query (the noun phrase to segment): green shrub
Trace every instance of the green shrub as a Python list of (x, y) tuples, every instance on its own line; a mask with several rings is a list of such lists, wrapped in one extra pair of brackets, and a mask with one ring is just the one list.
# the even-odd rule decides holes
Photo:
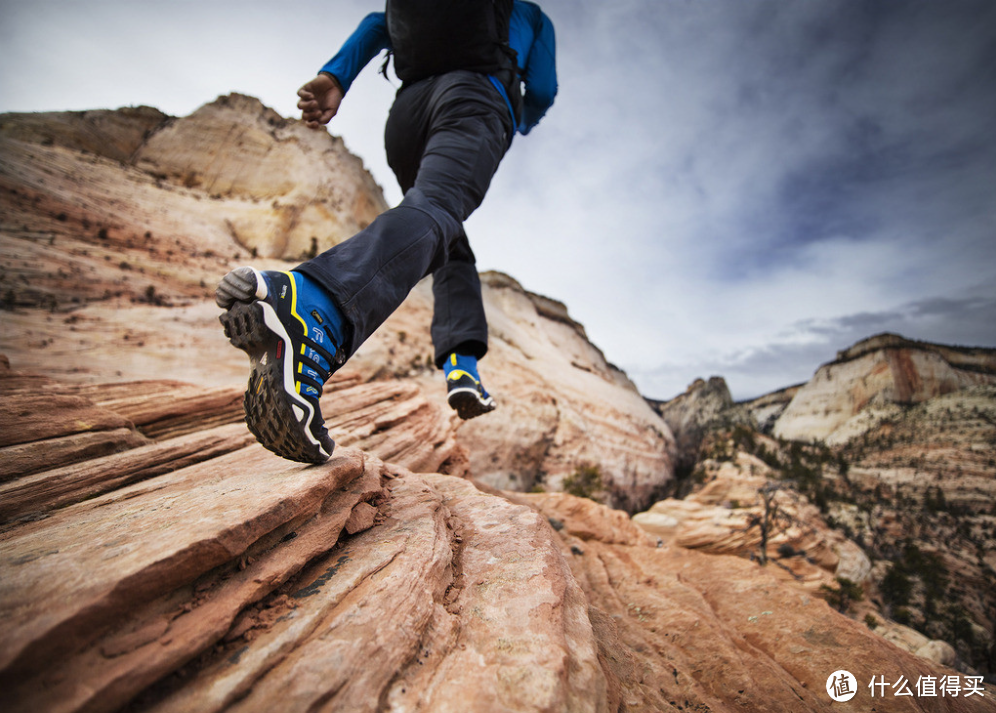
[(577, 467), (574, 473), (564, 479), (563, 484), (563, 492), (579, 497), (587, 498), (598, 502), (603, 489), (602, 477), (598, 465), (582, 464)]
[(858, 584), (844, 577), (837, 577), (838, 587), (835, 589), (826, 585), (821, 585), (820, 590), (825, 600), (837, 609), (840, 613), (845, 613), (850, 609), (852, 602), (860, 601), (864, 597), (863, 588)]
[(923, 500), (923, 506), (925, 511), (932, 514), (942, 511), (948, 511), (948, 505), (942, 489), (937, 486), (926, 488)]
[(900, 607), (893, 611), (892, 618), (897, 623), (908, 627), (912, 622), (912, 615), (910, 611), (904, 607)]
[(898, 563), (893, 563), (888, 570), (881, 583), (880, 588), (883, 597), (891, 607), (903, 607), (909, 603), (913, 587), (911, 580), (905, 573), (902, 566)]

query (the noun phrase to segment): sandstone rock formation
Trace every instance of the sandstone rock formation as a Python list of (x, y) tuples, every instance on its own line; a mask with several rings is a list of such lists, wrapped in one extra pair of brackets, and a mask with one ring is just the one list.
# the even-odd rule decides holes
[(733, 419), (735, 422), (746, 423), (753, 423), (762, 433), (771, 433), (778, 419), (792, 401), (802, 385), (793, 385), (761, 396), (754, 399), (736, 404), (734, 411), (743, 413), (742, 417)]
[[(38, 199), (64, 199), (81, 192), (88, 200), (72, 200), (58, 212), (67, 228), (80, 217), (79, 207), (104, 208), (101, 227), (111, 233), (148, 227), (186, 233), (192, 244), (177, 247), (231, 251), (233, 244), (257, 255), (295, 260), (334, 245), (368, 224), (387, 207), (380, 189), (340, 139), (284, 119), (254, 98), (232, 93), (205, 105), (188, 117), (174, 119), (148, 107), (103, 111), (3, 115), (0, 119), (2, 153), (12, 152), (6, 170), (15, 172), (29, 162), (33, 170), (66, 179), (39, 192)], [(115, 235), (104, 238), (108, 247), (117, 247)], [(28, 189), (36, 182), (26, 175), (21, 183)]]
[[(554, 301), (529, 292), (510, 277), (494, 272), (482, 274), (482, 287), (490, 334), (490, 351), (480, 364), (483, 380), (500, 405), (489, 417), (463, 422), (454, 419), (457, 441), (467, 449), (470, 471), (483, 482), (502, 489), (525, 491), (538, 487), (560, 489), (562, 481), (584, 463), (599, 467), (612, 504), (632, 512), (649, 506), (673, 475), (674, 442), (668, 429), (623, 373), (605, 361), (603, 354), (587, 340), (582, 327), (568, 317), (565, 309), (553, 312)], [(349, 366), (377, 380), (401, 378), (419, 385), (426, 397), (445, 409), (445, 395), (432, 362), (433, 349), (427, 332), (432, 310), (431, 283), (425, 281), (415, 289), (406, 302), (358, 352)]]
[[(823, 522), (819, 510), (796, 491), (786, 487), (772, 489), (770, 501), (765, 502), (763, 488), (777, 477), (772, 468), (755, 456), (738, 450), (732, 461), (705, 460), (701, 463), (704, 485), (686, 498), (659, 501), (649, 511), (635, 515), (633, 521), (648, 531), (682, 547), (720, 554), (736, 555), (752, 559), (767, 556), (793, 573), (799, 581), (813, 584), (815, 589), (824, 584), (832, 584), (834, 576), (842, 576), (862, 584), (870, 575), (871, 564), (860, 548)], [(762, 525), (765, 514), (771, 518), (765, 533)]]
[(739, 425), (754, 429), (761, 433), (770, 434), (779, 418), (784, 412), (802, 385), (790, 386), (750, 400), (734, 403), (724, 377), (714, 376), (706, 380), (699, 378), (689, 385), (685, 393), (666, 401), (647, 399), (656, 412), (660, 414), (675, 436), (679, 470), (683, 476), (689, 474), (700, 458), (700, 448), (703, 441), (710, 432)]
[[(919, 370), (921, 402), (900, 404), (886, 401), (880, 394), (835, 431), (828, 447), (807, 434), (803, 442), (769, 438), (742, 424), (746, 403), (710, 419), (715, 430), (708, 432), (696, 469), (673, 489), (687, 498), (663, 500), (634, 519), (655, 533), (689, 547), (756, 558), (762, 553), (761, 525), (765, 512), (775, 512), (766, 550), (776, 565), (819, 587), (837, 585), (825, 575), (841, 576), (863, 587), (866, 597), (849, 609), (856, 620), (866, 619), (891, 641), (937, 660), (991, 671), (996, 661), (996, 603), (990, 583), (996, 579), (996, 532), (993, 528), (996, 497), (996, 386), (971, 386), (976, 379), (984, 379), (993, 350), (964, 350), (928, 345), (928, 351), (969, 369), (965, 387), (927, 398), (957, 386), (948, 369), (936, 369), (942, 380), (933, 382), (928, 371)], [(902, 343), (891, 337), (865, 342), (841, 354), (858, 362), (880, 365), (870, 377), (853, 374), (849, 386), (882, 380), (881, 362), (869, 357), (868, 349), (895, 348)], [(814, 390), (808, 384), (798, 388), (795, 405), (808, 403), (811, 417), (817, 411), (805, 396)], [(829, 398), (834, 394), (818, 373), (819, 392)], [(834, 419), (840, 414), (831, 410), (817, 415)], [(764, 492), (777, 494), (766, 502)]]
[(858, 541), (863, 542), (875, 561), (874, 577), (890, 610), (933, 638), (942, 638), (955, 645), (962, 657), (991, 663), (996, 647), (996, 595), (991, 587), (996, 578), (996, 436), (996, 386), (968, 388), (903, 408), (892, 406), (887, 415), (879, 411), (870, 429), (837, 448), (840, 460), (848, 464), (846, 478), (837, 479), (847, 498), (831, 504), (827, 515)]
[(839, 353), (835, 361), (821, 367), (812, 380), (799, 391), (775, 425), (775, 436), (793, 440), (823, 440), (829, 443), (843, 443), (872, 426), (865, 412), (868, 407), (884, 407), (919, 403), (972, 386), (996, 384), (996, 352), (985, 349), (962, 349), (907, 340), (896, 335), (884, 334), (863, 341)]
[[(471, 471), (483, 481), (504, 489), (528, 490), (537, 484), (559, 491), (564, 478), (585, 463), (599, 468), (611, 505), (633, 512), (652, 502), (673, 473), (674, 445), (670, 432), (625, 375), (609, 363), (587, 339), (582, 328), (562, 311), (552, 311), (553, 301), (528, 292), (508, 277), (493, 272), (483, 277), (492, 348), (481, 367), (487, 369), (489, 390), (505, 395), (498, 419), (469, 421), (459, 431), (471, 454)], [(495, 467), (494, 455), (510, 465)]]
[[(503, 495), (453, 476), (414, 472), (342, 446), (326, 465), (307, 467), (281, 460), (253, 442), (223, 389), (195, 399), (185, 386), (173, 383), (76, 385), (2, 368), (0, 387), (9, 410), (2, 428), (0, 481), (38, 494), (5, 514), (0, 530), (0, 708), (6, 711), (307, 711), (509, 711), (830, 710), (824, 688), (828, 674), (847, 666), (865, 687), (873, 675), (938, 680), (955, 672), (904, 651), (839, 614), (786, 573), (729, 556), (696, 552), (647, 534), (620, 511), (564, 494)], [(959, 675), (977, 693), (934, 700), (931, 711), (993, 711), (996, 689)], [(875, 698), (863, 687), (857, 700), (880, 711), (909, 710), (904, 698)]]
[(253, 98), (235, 94), (223, 97), (180, 120), (167, 123), (147, 139), (132, 156), (134, 165), (143, 170), (189, 188), (196, 188), (237, 208), (225, 222), (236, 243), (263, 256), (297, 259), (310, 252), (314, 254), (348, 238), (367, 225), (386, 208), (380, 189), (358, 159), (348, 152), (340, 139), (307, 128), (299, 122), (286, 120)]
[(0, 136), (25, 143), (80, 151), (124, 163), (129, 163), (148, 137), (167, 123), (171, 118), (154, 108), (142, 106), (124, 108), (116, 110), (96, 110), (80, 112), (53, 112), (26, 114), (5, 114), (0, 121)]
[[(704, 552), (732, 554), (754, 560), (764, 557), (809, 590), (834, 600), (834, 593), (854, 584), (863, 588), (864, 598), (840, 603), (853, 619), (870, 624), (881, 636), (913, 653), (947, 665), (987, 667), (993, 641), (992, 544), (986, 542), (992, 500), (992, 478), (952, 479), (909, 473), (901, 487), (919, 496), (897, 494), (886, 470), (859, 464), (840, 470), (853, 453), (845, 449), (833, 466), (825, 461), (826, 451), (815, 450), (811, 459), (783, 452), (780, 443), (755, 433), (745, 443), (711, 434), (707, 457), (697, 465), (693, 494), (679, 500), (671, 498), (656, 503), (649, 511), (635, 515), (633, 521), (665, 541)], [(909, 592), (896, 587), (899, 581), (910, 581)], [(930, 442), (921, 436), (916, 447), (929, 447)], [(987, 404), (996, 418), (996, 399)], [(952, 502), (948, 505), (943, 493), (951, 493)], [(788, 478), (791, 472), (805, 481)], [(884, 451), (871, 449), (878, 458)]]
[(679, 459), (679, 467), (689, 472), (697, 461), (699, 448), (706, 432), (709, 427), (715, 425), (722, 415), (728, 413), (733, 405), (733, 400), (725, 380), (721, 377), (711, 377), (708, 382), (699, 378), (689, 386), (685, 393), (667, 402), (651, 402), (655, 409), (663, 418), (675, 436)]
[[(589, 611), (610, 685), (609, 710), (775, 711), (836, 710), (826, 694), (826, 672), (843, 660), (855, 662), (851, 670), (865, 688), (873, 670), (903, 671), (907, 680), (916, 681), (929, 670), (940, 670), (936, 664), (890, 647), (887, 655), (880, 639), (865, 626), (843, 618), (779, 568), (762, 568), (744, 559), (689, 550), (664, 541), (656, 547), (631, 523), (627, 532), (596, 504), (557, 494), (526, 497), (560, 527), (561, 546), (589, 600)], [(915, 710), (906, 699), (874, 698), (864, 688), (851, 702), (855, 710)], [(985, 710), (994, 704), (975, 697), (928, 701), (930, 710), (976, 702)], [(591, 523), (604, 520), (612, 524), (609, 530), (593, 530)]]
[(832, 447), (840, 467), (827, 473), (826, 518), (862, 545), (874, 562), (872, 577), (885, 612), (931, 637), (952, 643), (961, 659), (992, 670), (996, 663), (996, 603), (990, 583), (996, 578), (996, 532), (993, 528), (996, 497), (996, 350), (947, 346), (911, 341), (890, 333), (866, 339), (839, 353), (835, 361), (820, 368), (810, 382), (801, 387), (774, 427), (774, 434), (785, 439), (821, 441)]

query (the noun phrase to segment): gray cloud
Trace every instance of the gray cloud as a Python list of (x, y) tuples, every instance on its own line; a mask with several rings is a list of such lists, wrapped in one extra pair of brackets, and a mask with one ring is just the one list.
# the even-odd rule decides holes
[[(724, 375), (736, 399), (752, 398), (776, 389), (807, 381), (820, 365), (833, 360), (838, 352), (865, 338), (884, 332), (896, 333), (913, 340), (962, 346), (993, 346), (993, 337), (996, 333), (996, 296), (965, 296), (960, 298), (936, 297), (913, 302), (880, 312), (862, 312), (827, 320), (803, 320), (787, 326), (781, 335), (769, 343), (753, 349), (735, 349), (708, 357), (695, 364), (669, 364), (638, 374), (647, 383), (669, 384), (668, 391), (647, 392), (668, 398), (682, 392), (685, 387), (675, 388), (673, 378), (676, 373), (684, 374), (686, 385), (696, 378), (712, 375)], [(981, 341), (973, 339), (974, 335), (982, 336)]]

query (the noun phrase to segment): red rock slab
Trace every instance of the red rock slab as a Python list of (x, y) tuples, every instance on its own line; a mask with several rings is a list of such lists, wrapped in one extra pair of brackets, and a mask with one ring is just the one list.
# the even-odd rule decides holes
[(530, 509), (478, 491), (467, 481), (445, 476), (409, 474), (392, 481), (390, 498), (381, 508), (385, 521), (348, 540), (304, 572), (292, 587), (280, 590), (293, 601), (272, 624), (245, 644), (238, 641), (149, 709), (158, 713), (188, 711), (424, 710), (465, 712), (566, 710), (577, 711), (604, 710), (604, 683), (583, 595), (571, 576), (545, 520)]
[[(601, 534), (591, 528), (597, 521), (588, 505), (576, 509), (581, 516), (573, 522), (572, 510), (558, 500), (567, 496), (528, 496), (545, 514), (565, 519), (559, 534), (575, 575), (588, 597), (590, 618), (599, 643), (600, 658), (609, 680), (610, 709), (632, 711), (677, 709), (697, 711), (827, 711), (834, 710), (917, 711), (996, 711), (996, 690), (988, 686), (984, 696), (936, 698), (921, 708), (909, 698), (889, 695), (872, 700), (869, 686), (872, 676), (889, 676), (890, 684), (903, 675), (915, 685), (920, 675), (940, 677), (959, 674), (905, 652), (829, 607), (826, 602), (758, 564), (730, 556), (708, 554), (667, 544), (662, 547), (617, 544), (618, 534), (609, 517)], [(852, 707), (833, 703), (824, 689), (829, 675), (842, 668), (856, 675), (860, 685)], [(586, 532), (587, 539), (581, 540), (571, 532)]]
[(124, 611), (122, 621), (89, 646), (68, 655), (65, 651), (13, 692), (14, 710), (115, 711), (128, 702), (130, 710), (139, 710), (162, 698), (175, 679), (184, 679), (184, 663), (213, 656), (225, 640), (240, 648), (242, 638), (251, 639), (258, 628), (275, 624), (293, 604), (288, 596), (270, 596), (311, 561), (324, 556), (334, 546), (355, 503), (380, 495), (383, 464), (372, 459), (361, 465), (359, 455), (354, 452), (333, 467), (353, 472), (359, 465), (363, 474), (326, 499), (318, 512), (302, 523), (299, 517), (259, 539), (237, 558), (167, 595)]
[[(910, 699), (895, 695), (892, 684), (904, 677), (913, 691), (921, 676), (939, 679), (952, 674), (964, 681), (961, 674), (896, 647), (872, 632), (864, 625), (839, 614), (821, 599), (809, 597), (791, 586), (779, 586), (771, 573), (755, 564), (738, 560), (724, 564), (716, 557), (699, 560), (699, 554), (675, 549), (670, 567), (682, 571), (688, 585), (700, 591), (717, 617), (744, 640), (758, 661), (769, 662), (794, 679), (793, 692), (799, 693), (799, 685), (821, 705), (827, 703), (825, 688), (829, 674), (844, 668), (857, 677), (858, 693), (850, 702), (854, 708), (881, 712), (917, 710), (917, 704), (930, 711), (996, 711), (996, 689), (990, 685), (983, 696), (920, 698), (912, 706)], [(869, 684), (873, 677), (890, 681), (886, 696), (879, 691), (873, 698)], [(767, 691), (757, 690), (759, 698)]]
[(294, 465), (255, 446), (148, 480), (60, 510), (50, 518), (0, 534), (0, 641), (0, 699), (9, 695), (10, 687), (51, 665), (52, 658), (85, 649), (129, 612), (190, 584), (206, 573), (245, 554), (255, 544), (279, 528), (306, 521), (319, 512), (330, 495), (363, 473), (362, 455), (344, 450), (322, 467)]
[(444, 466), (449, 474), (461, 474), (465, 471), (466, 453), (457, 443), (449, 411), (427, 400), (418, 385), (395, 381), (381, 381), (334, 389), (324, 397), (322, 405), (329, 430), (340, 444), (368, 452), (385, 461), (397, 464), (417, 472), (439, 472)]
[(274, 624), (247, 643), (237, 641), (221, 659), (204, 668), (151, 710), (158, 711), (295, 711), (317, 709), (352, 711), (376, 710), (379, 699), (399, 668), (417, 655), (421, 637), (452, 579), (450, 571), (451, 550), (442, 498), (416, 475), (394, 481), (390, 499), (385, 505), (386, 522), (344, 542), (342, 547), (316, 560), (291, 587), (282, 590), (293, 603)]
[(0, 447), (10, 446), (68, 436), (76, 433), (105, 431), (132, 427), (131, 423), (125, 418), (107, 409), (100, 408), (87, 398), (59, 393), (48, 390), (30, 391), (3, 392), (4, 405), (0, 412)]
[(241, 421), (244, 417), (242, 403), (244, 389), (229, 387), (207, 387), (180, 382), (165, 380), (161, 381), (143, 381), (90, 385), (78, 387), (81, 395), (91, 399), (96, 404), (126, 418), (148, 437), (158, 439), (175, 437), (221, 425)]
[(564, 493), (548, 493), (544, 494), (517, 494), (516, 498), (537, 508), (550, 517), (556, 526), (572, 536), (584, 541), (594, 539), (607, 544), (615, 544), (639, 546), (657, 546), (657, 539), (635, 524), (626, 512), (606, 507), (590, 499), (577, 497)]
[(66, 436), (0, 448), (0, 482), (2, 482), (94, 458), (101, 457), (148, 444), (149, 440), (134, 429), (123, 427), (106, 431), (76, 433)]
[(606, 710), (606, 680), (598, 661), (597, 646), (587, 612), (587, 600), (559, 550), (556, 536), (543, 516), (528, 507), (480, 492), (466, 481), (427, 475), (427, 479), (443, 495), (455, 541), (455, 579), (442, 608), (436, 610), (431, 637), (423, 646), (421, 656), (402, 670), (388, 692), (387, 703), (397, 710), (468, 711), (597, 711)]
[[(120, 488), (137, 481), (151, 478), (187, 467), (248, 446), (255, 441), (243, 424), (233, 424), (161, 442), (148, 443), (147, 439), (141, 439), (147, 444), (124, 452), (68, 465), (17, 479), (0, 486), (0, 527), (6, 527), (10, 521), (58, 508)], [(44, 450), (45, 441), (38, 443), (38, 450)]]

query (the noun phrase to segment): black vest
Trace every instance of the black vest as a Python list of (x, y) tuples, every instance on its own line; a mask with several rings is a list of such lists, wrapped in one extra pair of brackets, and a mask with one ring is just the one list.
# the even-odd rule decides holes
[(497, 76), (504, 85), (517, 117), (521, 115), (521, 92), (515, 52), (509, 45), (509, 27), (513, 0), (386, 0), (387, 28), (391, 43), (396, 74), (405, 84), (455, 70), (465, 70)]

